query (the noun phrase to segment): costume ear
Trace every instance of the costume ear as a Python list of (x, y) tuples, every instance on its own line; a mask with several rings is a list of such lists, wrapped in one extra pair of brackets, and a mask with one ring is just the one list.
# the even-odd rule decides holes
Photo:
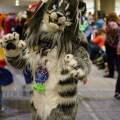
[(79, 8), (82, 12), (82, 16), (85, 12), (86, 14), (87, 8), (86, 7), (86, 3), (81, 1), (79, 1), (78, 9)]
[[(38, 5), (35, 11), (34, 16), (39, 10), (42, 9), (44, 5), (44, 7), (48, 0), (40, 0), (39, 4)], [(44, 8), (45, 8), (45, 7)]]

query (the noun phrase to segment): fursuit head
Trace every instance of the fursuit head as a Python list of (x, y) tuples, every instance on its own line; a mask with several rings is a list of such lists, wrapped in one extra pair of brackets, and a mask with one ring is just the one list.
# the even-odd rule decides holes
[(79, 0), (41, 0), (38, 5), (33, 15), (29, 20), (28, 25), (26, 32), (26, 41), (19, 40), (19, 35), (15, 32), (5, 35), (0, 42), (1, 47), (3, 47), (5, 53), (6, 59), (9, 64), (16, 69), (24, 69), (28, 66), (31, 70), (33, 78), (31, 89), (31, 100), (30, 100), (32, 112), (32, 120), (75, 120), (77, 115), (78, 100), (77, 93), (77, 87), (78, 81), (84, 82), (90, 72), (91, 68), (91, 61), (90, 61), (87, 49), (88, 45), (86, 38), (84, 33), (79, 30), (79, 26), (81, 17), (81, 8), (78, 6), (81, 6)]

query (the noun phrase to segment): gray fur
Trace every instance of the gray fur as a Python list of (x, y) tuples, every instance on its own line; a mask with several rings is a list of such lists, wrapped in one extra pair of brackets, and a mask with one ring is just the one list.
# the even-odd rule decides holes
[[(50, 117), (49, 115), (46, 120), (76, 120), (78, 106), (78, 102), (77, 100), (74, 106), (70, 106), (72, 107), (70, 108), (65, 107), (67, 108), (61, 108), (60, 105), (56, 108), (52, 110), (51, 115), (50, 113)], [(42, 120), (37, 114), (37, 109), (36, 111), (33, 105), (31, 107), (32, 116), (32, 120)]]
[[(85, 76), (81, 76), (81, 78), (69, 76), (68, 78), (62, 80), (61, 78), (54, 78), (58, 81), (58, 85), (56, 82), (55, 87), (55, 92), (58, 96), (57, 95), (58, 99), (60, 96), (61, 100), (56, 106), (58, 106), (52, 110), (50, 114), (47, 118), (46, 120), (74, 120), (76, 119), (77, 109), (78, 103), (76, 98), (77, 94), (77, 84), (78, 80), (82, 80), (83, 77), (88, 77), (86, 76), (90, 73), (91, 67), (91, 63), (88, 54), (87, 50), (88, 44), (85, 35), (81, 32), (79, 30), (79, 26), (77, 16), (78, 18), (78, 0), (69, 0), (70, 5), (69, 8), (71, 15), (68, 17), (72, 18), (72, 22), (71, 26), (66, 26), (64, 30), (58, 30), (53, 32), (43, 31), (41, 29), (44, 12), (48, 11), (52, 9), (52, 7), (57, 0), (48, 0), (48, 2), (46, 3), (40, 3), (37, 8), (34, 15), (32, 17), (29, 22), (29, 26), (26, 32), (27, 35), (26, 42), (30, 50), (36, 45), (41, 49), (45, 51), (49, 49), (52, 50), (57, 46), (57, 53), (58, 51), (57, 57), (58, 59), (62, 57), (63, 54), (67, 55), (68, 54), (72, 54), (78, 63), (78, 65), (73, 69), (77, 69), (81, 68), (85, 73)], [(13, 58), (9, 57), (7, 57), (8, 62), (13, 66), (16, 68), (20, 69), (25, 67), (29, 65), (27, 62), (27, 57), (25, 60), (25, 57), (27, 53), (22, 51), (23, 54), (20, 54), (20, 55)], [(42, 120), (42, 116), (38, 115), (37, 110), (36, 108), (35, 110), (34, 103), (31, 108), (32, 110), (32, 120)], [(60, 75), (64, 75), (69, 73), (69, 71), (65, 70), (61, 71), (60, 70)], [(55, 59), (57, 58), (53, 58), (53, 64)], [(66, 100), (70, 99), (70, 101), (69, 102)], [(38, 55), (40, 54), (36, 54), (36, 56)], [(34, 61), (34, 57), (32, 60)], [(56, 74), (56, 72), (53, 73)], [(63, 68), (64, 70), (64, 65)]]

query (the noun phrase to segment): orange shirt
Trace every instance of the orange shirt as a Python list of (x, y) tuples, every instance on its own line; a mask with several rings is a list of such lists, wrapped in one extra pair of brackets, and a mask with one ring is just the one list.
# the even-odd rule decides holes
[(2, 23), (4, 19), (5, 14), (4, 16), (3, 12), (0, 16), (0, 32), (2, 29)]
[(98, 36), (93, 38), (93, 43), (97, 45), (101, 48), (104, 46), (104, 37), (102, 35), (98, 35)]

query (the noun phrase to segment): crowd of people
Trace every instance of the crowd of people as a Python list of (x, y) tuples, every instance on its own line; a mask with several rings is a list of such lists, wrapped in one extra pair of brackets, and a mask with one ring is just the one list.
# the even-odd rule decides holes
[[(85, 33), (87, 37), (89, 45), (89, 49), (88, 50), (90, 58), (93, 64), (96, 64), (98, 67), (98, 69), (104, 69), (106, 73), (107, 74), (102, 77), (113, 78), (116, 70), (118, 73), (118, 75), (115, 89), (115, 93), (114, 97), (118, 99), (120, 99), (120, 27), (119, 29), (120, 23), (120, 14), (118, 17), (115, 12), (111, 12), (110, 14), (106, 16), (106, 15), (100, 12), (98, 15), (98, 19), (97, 22), (94, 18), (94, 14), (93, 16), (91, 12), (89, 12), (88, 15), (83, 15), (82, 18), (81, 23), (79, 27), (79, 29)], [(25, 40), (23, 39), (25, 38), (24, 33), (27, 26), (27, 14), (23, 13), (24, 14), (19, 14), (17, 15), (13, 13), (6, 14), (2, 13), (0, 13), (0, 38), (2, 38), (2, 36), (15, 31), (15, 32), (19, 33), (21, 39)], [(2, 106), (2, 85), (0, 85), (0, 111), (3, 111), (4, 109)], [(0, 69), (0, 71), (2, 67), (0, 64)], [(0, 63), (1, 64), (3, 64), (4, 63)]]
[[(117, 71), (118, 75), (115, 89), (115, 93), (114, 97), (118, 99), (120, 99), (120, 41), (120, 14), (118, 17), (117, 14), (114, 12), (112, 12), (108, 15), (103, 14), (105, 13), (99, 12), (98, 15), (98, 20), (96, 21), (94, 20), (94, 16), (89, 12), (87, 17), (85, 16), (82, 17), (82, 25), (80, 25), (80, 30), (82, 30), (86, 35), (88, 39), (89, 45), (89, 52), (90, 58), (93, 64), (96, 64), (98, 67), (98, 69), (104, 69), (106, 73), (103, 77), (108, 78), (114, 78), (115, 74), (115, 71)], [(83, 28), (84, 25), (84, 30)]]

